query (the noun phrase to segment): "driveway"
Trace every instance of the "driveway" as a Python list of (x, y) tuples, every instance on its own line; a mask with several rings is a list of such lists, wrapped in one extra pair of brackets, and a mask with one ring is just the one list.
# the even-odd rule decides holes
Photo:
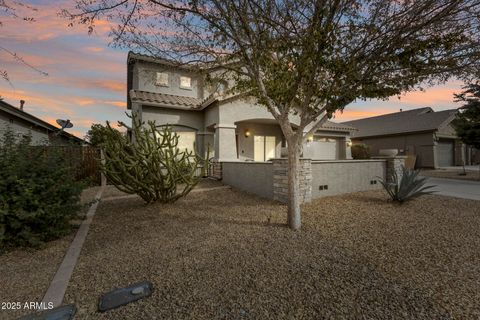
[(447, 179), (439, 178), (427, 177), (427, 185), (433, 185), (437, 186), (433, 190), (437, 191), (435, 194), (454, 197), (467, 199), (480, 200), (480, 182), (463, 180)]
[[(437, 169), (444, 170), (454, 170), (458, 171), (459, 170), (463, 170), (463, 167), (461, 166), (451, 166), (447, 167), (441, 167)], [(477, 171), (477, 173), (480, 169), (480, 166), (478, 165), (467, 165), (466, 167), (465, 165), (465, 170), (468, 171)]]

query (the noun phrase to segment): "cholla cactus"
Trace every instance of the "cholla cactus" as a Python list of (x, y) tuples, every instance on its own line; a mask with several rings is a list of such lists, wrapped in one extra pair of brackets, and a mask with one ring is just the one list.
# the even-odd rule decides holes
[[(188, 194), (204, 175), (208, 163), (193, 151), (177, 149), (179, 137), (170, 127), (158, 128), (154, 121), (149, 121), (146, 125), (132, 114), (132, 129), (128, 128), (123, 122), (118, 124), (131, 130), (132, 138), (124, 135), (112, 128), (108, 122), (104, 143), (102, 144), (105, 160), (101, 167), (109, 182), (115, 185), (119, 190), (131, 194), (137, 194), (147, 203), (159, 201), (163, 203), (171, 203)], [(199, 165), (203, 165), (201, 173), (197, 174)]]

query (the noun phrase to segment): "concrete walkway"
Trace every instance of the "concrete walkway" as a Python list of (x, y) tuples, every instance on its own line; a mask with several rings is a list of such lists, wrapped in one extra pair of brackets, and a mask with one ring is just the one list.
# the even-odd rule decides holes
[(49, 286), (42, 301), (44, 306), (46, 306), (52, 303), (54, 308), (61, 306), (69, 282), (77, 262), (84, 242), (87, 236), (90, 224), (91, 224), (99, 202), (104, 189), (104, 187), (101, 187), (95, 197), (95, 202), (91, 205), (72, 242), (63, 260)]
[(467, 199), (480, 200), (480, 182), (464, 180), (449, 179), (428, 177), (427, 185), (435, 185), (436, 187), (432, 190), (436, 191), (435, 194), (454, 197)]

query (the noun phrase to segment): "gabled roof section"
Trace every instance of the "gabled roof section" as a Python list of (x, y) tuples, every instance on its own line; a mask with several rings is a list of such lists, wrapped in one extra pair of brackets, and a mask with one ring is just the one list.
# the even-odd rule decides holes
[[(60, 128), (56, 127), (45, 121), (32, 115), (32, 114), (26, 112), (5, 102), (5, 101), (0, 100), (0, 110), (1, 110), (11, 115), (21, 119), (28, 122), (33, 126), (45, 129), (52, 132), (56, 132), (60, 130)], [(84, 140), (69, 133), (65, 131), (62, 131), (62, 135), (68, 138), (84, 143)]]
[(353, 133), (353, 137), (358, 138), (399, 134), (430, 131), (435, 131), (444, 126), (448, 125), (455, 115), (456, 109), (435, 112), (432, 108), (426, 107), (427, 108), (422, 108), (388, 114), (362, 119), (345, 122), (343, 124), (349, 125), (355, 127), (358, 131)]

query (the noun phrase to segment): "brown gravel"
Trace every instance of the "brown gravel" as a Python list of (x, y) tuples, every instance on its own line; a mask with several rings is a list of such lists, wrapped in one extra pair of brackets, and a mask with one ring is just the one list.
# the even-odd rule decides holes
[[(40, 302), (44, 295), (74, 236), (75, 232), (58, 240), (47, 243), (42, 249), (21, 248), (15, 249), (0, 256), (0, 303), (13, 302), (20, 302), (22, 306), (27, 302)], [(34, 312), (27, 309), (13, 310), (2, 310), (0, 305), (0, 319), (15, 319), (19, 317)], [(98, 188), (89, 188), (82, 193), (81, 202), (87, 204), (93, 200)]]
[[(107, 185), (104, 190), (102, 194), (102, 199), (108, 199), (116, 197), (126, 196), (130, 195), (117, 189), (115, 186), (111, 185)], [(206, 189), (222, 186), (224, 185), (220, 182), (216, 180), (210, 179), (202, 179), (195, 187), (195, 189)]]
[[(194, 193), (174, 204), (145, 206), (140, 199), (127, 199), (101, 203), (68, 289), (65, 302), (76, 302), (79, 309), (76, 319), (388, 319), (475, 319), (480, 317), (480, 209), (479, 202), (436, 196), (427, 196), (400, 206), (390, 203), (382, 192), (369, 192), (319, 199), (304, 207), (303, 228), (298, 233), (284, 227), (286, 206), (233, 190), (217, 190), (206, 192)], [(102, 293), (142, 280), (151, 280), (156, 290), (151, 297), (102, 314), (96, 312), (98, 298)]]
[(465, 180), (480, 181), (480, 175), (478, 171), (474, 172), (475, 171), (466, 171), (466, 175), (459, 175), (459, 173), (463, 173), (463, 169), (455, 170), (445, 170), (440, 169), (436, 170), (421, 170), (421, 175), (430, 177), (443, 178), (454, 179)]

